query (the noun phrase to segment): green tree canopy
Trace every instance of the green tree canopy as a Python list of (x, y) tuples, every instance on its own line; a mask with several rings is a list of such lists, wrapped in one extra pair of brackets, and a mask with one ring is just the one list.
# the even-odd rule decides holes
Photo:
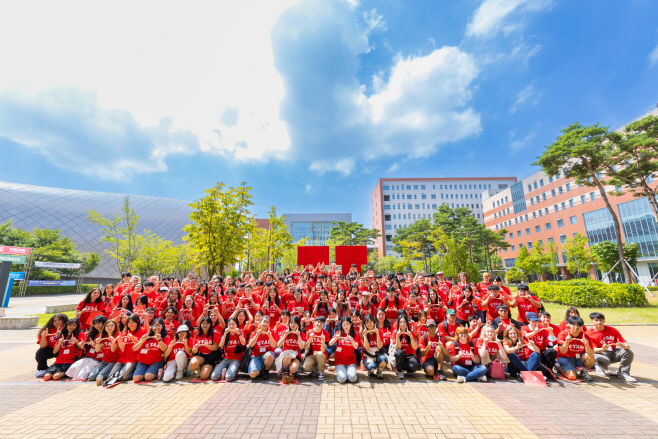
[[(591, 254), (595, 257), (599, 270), (605, 273), (609, 271), (620, 260), (618, 255), (616, 243), (605, 241), (589, 247)], [(634, 268), (637, 264), (637, 260), (639, 256), (639, 245), (634, 243), (635, 244), (623, 244), (624, 255), (628, 263)], [(618, 264), (615, 268), (614, 272), (621, 273), (621, 269)]]
[(362, 223), (339, 221), (334, 223), (330, 233), (330, 238), (335, 245), (353, 246), (360, 245), (371, 245), (375, 239), (381, 236), (380, 231), (376, 229), (366, 229)]

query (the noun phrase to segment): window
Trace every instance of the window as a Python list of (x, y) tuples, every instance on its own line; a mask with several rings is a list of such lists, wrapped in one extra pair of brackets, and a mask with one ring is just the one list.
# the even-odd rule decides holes
[(534, 189), (537, 189), (538, 187), (536, 180), (535, 182), (533, 182)]
[(522, 232), (523, 231), (519, 230), (517, 232), (517, 237), (521, 237), (522, 236)]
[(564, 223), (562, 219), (557, 219), (557, 224), (558, 228), (560, 228), (564, 226)]
[(431, 194), (431, 199), (436, 199), (436, 194)]
[(577, 224), (577, 216), (571, 216), (570, 219), (570, 224), (573, 225)]
[(552, 226), (550, 222), (549, 223), (545, 223), (545, 230), (547, 230), (547, 231), (552, 229)]
[(391, 219), (391, 215), (389, 214), (385, 214), (385, 216), (384, 220), (386, 221), (390, 221)]
[(450, 189), (452, 189), (452, 185), (450, 185)]
[(441, 199), (444, 199), (444, 194), (442, 193), (441, 195)]
[(491, 189), (491, 185), (489, 183), (488, 188), (489, 189)]
[(534, 205), (534, 198), (530, 198), (530, 204), (533, 205)]
[(414, 199), (417, 199), (417, 195), (415, 194), (413, 195)]
[(435, 189), (435, 185), (432, 185), (432, 188)]
[(540, 202), (540, 197), (538, 196), (537, 195), (535, 199), (537, 204), (538, 203)]
[(459, 194), (462, 196), (459, 198), (463, 199), (464, 198), (464, 194)]
[(556, 205), (554, 205), (554, 211), (557, 212), (559, 211), (559, 207), (556, 203)]
[(389, 190), (389, 186), (388, 185), (384, 185), (383, 188), (383, 190)]
[(525, 220), (528, 221), (528, 214), (525, 214)]
[(386, 210), (390, 210), (390, 205), (384, 205), (384, 209)]
[(482, 189), (482, 185), (480, 183), (479, 188), (480, 189)]
[(532, 191), (532, 187), (531, 184), (528, 184), (528, 191), (531, 192)]
[(517, 216), (515, 219), (515, 224), (518, 224), (519, 223), (519, 219)]
[(527, 227), (525, 230), (525, 234), (528, 235), (530, 235), (531, 231), (530, 227)]
[(459, 188), (460, 189), (462, 189), (462, 185), (460, 183)]
[(407, 195), (407, 199), (412, 199), (412, 196), (411, 195)]
[(538, 243), (541, 245), (543, 245), (543, 240), (539, 239), (541, 240), (538, 240)]
[(590, 199), (591, 201), (595, 201), (595, 192), (591, 192), (590, 195)]
[(414, 185), (413, 187), (415, 191), (416, 190), (418, 189), (418, 185)]
[(570, 191), (571, 189), (570, 183), (568, 181), (566, 184), (566, 191)]
[(547, 197), (546, 198), (546, 193), (544, 193), (546, 192), (542, 193), (542, 200), (545, 201), (546, 201)]
[(548, 240), (549, 243), (554, 243), (554, 239), (551, 237), (549, 237)]
[(421, 199), (426, 199), (426, 195), (424, 194), (422, 194), (421, 197)]
[(392, 235), (387, 235), (385, 236), (386, 240), (386, 241), (390, 242), (392, 239)]
[(511, 251), (515, 251), (515, 245), (512, 244), (511, 247)]
[(519, 249), (523, 248), (523, 244), (521, 242), (519, 245)]
[[(416, 219), (416, 214), (413, 214), (413, 219)], [(419, 216), (420, 216), (420, 215), (419, 214)]]
[(392, 251), (392, 246), (386, 246), (386, 250), (388, 251)]
[(392, 228), (392, 226), (390, 225), (385, 225), (385, 229), (387, 230), (391, 230)]
[(532, 213), (533, 215), (533, 219), (537, 217), (537, 212), (536, 211)]
[(587, 196), (583, 195), (581, 197), (581, 204), (585, 204), (586, 202), (586, 197)]
[(553, 176), (549, 176), (548, 179), (549, 177), (549, 183), (552, 183), (553, 181)]
[(384, 201), (390, 201), (390, 195), (384, 195)]
[(561, 185), (559, 188), (558, 186), (558, 193), (561, 194), (563, 193), (563, 190)]
[(477, 216), (478, 220), (480, 218), (480, 214), (478, 212)]
[(562, 210), (566, 210), (566, 203), (564, 202), (561, 203)]
[(538, 212), (540, 218), (541, 216), (542, 218), (543, 214), (542, 210), (539, 210)]
[(563, 264), (567, 264), (567, 258), (566, 253), (562, 253), (562, 260)]
[(570, 207), (574, 207), (574, 203), (573, 199), (569, 199), (569, 205)]
[(422, 185), (420, 186), (421, 190), (425, 190), (426, 186), (424, 185)]
[(547, 208), (546, 209), (545, 207), (544, 212), (547, 216), (549, 213), (549, 209)]
[(651, 173), (647, 175), (646, 180), (647, 183), (650, 184), (654, 182), (654, 178), (652, 174), (653, 173)]
[(555, 189), (552, 189), (551, 192), (551, 196), (554, 197), (556, 196), (556, 192)]
[(432, 209), (437, 209), (437, 204), (432, 204)]
[(513, 233), (509, 233), (509, 238), (512, 239), (513, 237)]
[(532, 249), (532, 241), (528, 241), (527, 246), (529, 249)]
[(407, 185), (406, 188), (407, 190), (411, 190), (411, 185)]
[(541, 228), (538, 224), (536, 227), (535, 225), (535, 233), (539, 233), (541, 232)]
[(420, 209), (420, 205), (418, 204), (416, 204), (415, 207), (415, 209)]
[(564, 244), (565, 242), (566, 244), (566, 235), (559, 235), (560, 243)]
[(540, 186), (543, 187), (544, 185), (543, 179), (540, 179)]

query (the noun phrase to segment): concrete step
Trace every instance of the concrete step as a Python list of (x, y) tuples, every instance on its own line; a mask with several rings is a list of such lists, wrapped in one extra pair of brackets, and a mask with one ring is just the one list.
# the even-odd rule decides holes
[(39, 317), (37, 316), (30, 317), (0, 317), (0, 330), (24, 329), (28, 329), (34, 327), (38, 325)]
[(60, 313), (70, 311), (75, 311), (77, 306), (77, 304), (69, 304), (71, 305), (66, 304), (68, 305), (58, 305), (46, 306), (45, 313), (45, 314), (49, 314)]

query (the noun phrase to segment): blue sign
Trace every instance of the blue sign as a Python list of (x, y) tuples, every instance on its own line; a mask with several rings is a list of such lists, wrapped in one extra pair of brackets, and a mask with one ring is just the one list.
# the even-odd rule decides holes
[(24, 279), (25, 275), (25, 272), (10, 272), (5, 292), (4, 298), (0, 306), (4, 307), (8, 307), (8, 304), (11, 294), (14, 283), (14, 281)]
[(9, 280), (11, 281), (14, 280), (23, 280), (25, 277), (25, 272), (10, 272), (9, 276)]
[(28, 281), (28, 286), (74, 286), (76, 285), (76, 281), (45, 281), (31, 280), (33, 281)]

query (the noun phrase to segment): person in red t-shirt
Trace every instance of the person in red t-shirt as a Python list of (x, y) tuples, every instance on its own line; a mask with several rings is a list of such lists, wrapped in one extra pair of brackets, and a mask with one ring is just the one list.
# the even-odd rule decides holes
[(248, 347), (252, 349), (252, 356), (248, 368), (249, 375), (253, 379), (260, 375), (265, 380), (269, 379), (269, 370), (275, 359), (274, 351), (276, 347), (276, 341), (270, 329), (270, 321), (269, 316), (261, 316), (258, 328), (251, 336)]
[(307, 340), (304, 348), (307, 352), (303, 364), (303, 369), (307, 372), (311, 372), (312, 377), (317, 374), (319, 382), (324, 380), (324, 372), (326, 360), (328, 359), (327, 349), (327, 345), (330, 340), (330, 335), (324, 328), (326, 319), (320, 316), (315, 319), (313, 328), (306, 332)]
[(121, 381), (126, 381), (131, 379), (137, 365), (138, 361), (137, 357), (138, 353), (133, 350), (133, 347), (146, 332), (146, 331), (141, 325), (140, 317), (136, 314), (126, 314), (123, 316), (126, 320), (121, 334), (117, 338), (117, 346), (122, 351), (117, 361), (110, 374), (121, 372)]
[(425, 307), (429, 318), (438, 322), (445, 320), (445, 312), (449, 308), (444, 304), (443, 300), (436, 290), (430, 289), (428, 296), (427, 303)]
[(375, 319), (372, 314), (366, 314), (363, 321), (363, 329), (361, 332), (363, 347), (363, 365), (368, 372), (368, 376), (372, 377), (376, 375), (378, 379), (383, 380), (383, 368), (385, 368), (387, 364), (386, 360), (380, 362), (380, 352), (383, 346), (382, 338)]
[(220, 331), (213, 328), (213, 322), (209, 317), (205, 317), (200, 321), (198, 333), (194, 340), (192, 350), (193, 357), (189, 363), (189, 368), (195, 373), (199, 373), (200, 380), (207, 380), (210, 376), (215, 366), (218, 362), (220, 357), (219, 345), (220, 337)]
[(272, 285), (264, 296), (263, 299), (263, 303), (259, 310), (263, 311), (264, 315), (268, 315), (270, 318), (270, 325), (273, 329), (280, 320), (282, 311), (285, 307), (282, 300), (279, 296), (278, 290), (276, 286)]
[(184, 298), (183, 305), (179, 313), (179, 319), (181, 322), (187, 320), (191, 322), (193, 326), (198, 326), (199, 320), (203, 312), (203, 308), (198, 306), (197, 305), (192, 295), (189, 295)]
[(155, 380), (158, 376), (159, 370), (163, 368), (163, 353), (167, 350), (170, 339), (165, 328), (163, 319), (155, 319), (150, 326), (149, 330), (132, 349), (138, 352), (138, 363), (133, 376), (133, 382), (137, 383), (143, 380), (148, 382)]
[(518, 313), (517, 320), (524, 324), (528, 324), (528, 320), (526, 314), (531, 312), (536, 313), (541, 307), (541, 303), (537, 297), (530, 294), (528, 285), (522, 283), (518, 288), (518, 294), (515, 296), (510, 304), (510, 307), (518, 307)]
[(417, 321), (418, 319), (418, 313), (423, 310), (424, 310), (424, 306), (422, 302), (418, 298), (418, 286), (412, 288), (409, 295), (409, 300), (405, 303), (404, 308), (410, 320)]
[(470, 316), (469, 319), (468, 333), (471, 340), (477, 340), (480, 336), (480, 332), (481, 328), (483, 325), (480, 319), (476, 316)]
[(105, 309), (105, 305), (102, 296), (102, 294), (99, 288), (92, 288), (86, 295), (84, 299), (80, 302), (76, 308), (76, 316), (80, 321), (80, 329), (85, 330), (90, 328), (89, 317), (93, 315), (94, 317), (103, 313)]
[(439, 330), (439, 334), (443, 341), (446, 345), (450, 342), (456, 341), (456, 332), (457, 328), (461, 326), (457, 323), (455, 310), (449, 308), (446, 313), (446, 320), (440, 323)]
[[(577, 308), (575, 307), (569, 307), (566, 311), (565, 319), (557, 326), (559, 326), (559, 330), (560, 332), (564, 331), (567, 327), (568, 326), (567, 321), (570, 316), (579, 317), (581, 317), (579, 312)], [(585, 327), (584, 330), (588, 330)]]
[(78, 318), (74, 318), (67, 321), (66, 325), (61, 332), (61, 335), (54, 347), (53, 352), (56, 356), (55, 363), (46, 370), (43, 377), (44, 381), (53, 380), (59, 380), (65, 377), (66, 372), (76, 360), (84, 346), (78, 339), (80, 336), (80, 324)]
[(396, 344), (396, 351), (395, 356), (398, 379), (405, 380), (404, 373), (412, 374), (420, 369), (420, 365), (416, 356), (416, 352), (418, 345), (416, 340), (410, 328), (408, 319), (403, 314), (398, 317), (396, 330), (393, 338)]
[(473, 302), (474, 298), (473, 290), (471, 285), (463, 287), (461, 295), (454, 298), (454, 302), (457, 319), (457, 323), (462, 326), (468, 327), (468, 321), (469, 317), (475, 315), (475, 310)]
[(181, 380), (185, 374), (189, 361), (192, 356), (192, 349), (190, 345), (191, 341), (191, 333), (189, 329), (186, 325), (181, 325), (175, 330), (175, 334), (165, 352), (163, 357), (167, 360), (164, 372), (163, 381), (168, 382), (174, 380)]
[[(541, 367), (540, 347), (533, 340), (542, 338), (542, 334), (535, 334), (528, 339), (521, 336), (518, 331), (514, 326), (510, 326), (505, 331), (503, 335), (503, 345), (509, 359), (509, 363), (507, 366), (508, 371), (512, 376), (516, 376), (522, 382), (521, 372), (539, 370)], [(529, 318), (534, 318), (539, 319), (535, 313), (529, 313)], [(523, 332), (526, 334), (533, 334), (533, 332)], [(537, 328), (541, 333), (544, 330)], [(529, 327), (523, 327), (524, 331)]]
[(312, 313), (312, 317), (314, 318), (318, 316), (322, 316), (326, 318), (328, 317), (329, 311), (331, 307), (328, 291), (324, 289), (322, 289), (319, 294), (318, 300), (315, 303)]
[(39, 347), (36, 352), (35, 358), (37, 362), (37, 371), (35, 375), (38, 378), (42, 378), (48, 368), (47, 360), (56, 357), (53, 350), (59, 339), (62, 331), (65, 327), (69, 319), (68, 315), (61, 313), (59, 313), (52, 316), (39, 332), (37, 343)]
[(355, 340), (356, 334), (350, 318), (348, 317), (343, 317), (340, 322), (340, 330), (336, 331), (334, 336), (329, 343), (330, 346), (337, 345), (335, 352), (336, 380), (342, 384), (349, 380), (351, 382), (356, 382), (357, 378), (356, 369), (356, 350), (360, 344)]
[(118, 347), (116, 339), (120, 334), (118, 324), (113, 320), (107, 320), (100, 331), (99, 337), (95, 339), (95, 350), (101, 353), (100, 360), (100, 364), (88, 375), (88, 381), (96, 381), (98, 386), (109, 377), (111, 371), (118, 360), (121, 352)]
[(281, 376), (284, 372), (288, 372), (294, 376), (297, 372), (301, 364), (301, 351), (305, 344), (305, 335), (301, 330), (301, 323), (298, 316), (292, 316), (289, 320), (288, 326), (278, 341), (277, 347), (281, 349), (281, 353), (275, 361), (278, 375)]
[[(480, 337), (476, 342), (476, 349), (478, 350), (478, 354), (481, 360), (481, 365), (486, 366), (491, 362), (495, 360), (499, 360), (503, 363), (508, 363), (508, 358), (501, 341), (496, 336), (495, 330), (489, 325), (484, 325), (481, 329), (481, 333)], [(482, 377), (481, 381), (486, 381), (486, 377)]]
[(427, 376), (432, 377), (436, 380), (446, 380), (446, 376), (443, 372), (442, 367), (445, 356), (448, 352), (441, 340), (437, 332), (437, 325), (434, 320), (430, 319), (426, 322), (427, 332), (420, 339), (419, 346), (421, 357), (421, 366)]
[(387, 294), (380, 304), (380, 306), (385, 312), (387, 318), (391, 324), (398, 321), (398, 311), (404, 309), (405, 301), (401, 294), (396, 294), (396, 290), (391, 287), (387, 288)]
[(489, 285), (488, 290), (488, 295), (482, 300), (481, 305), (486, 311), (487, 323), (491, 323), (498, 315), (497, 309), (499, 305), (505, 305), (509, 308), (510, 304), (507, 299), (503, 296), (499, 294), (499, 287), (496, 285)]
[(224, 380), (228, 382), (235, 380), (238, 374), (241, 360), (247, 349), (246, 343), (246, 339), (243, 334), (239, 329), (237, 319), (233, 317), (227, 321), (226, 330), (220, 340), (219, 347), (224, 349), (224, 358), (215, 368), (211, 376), (211, 380), (215, 381)]
[(101, 350), (97, 350), (95, 341), (99, 336), (102, 329), (108, 318), (102, 314), (94, 317), (91, 327), (86, 333), (81, 332), (80, 337), (83, 348), (82, 352), (72, 366), (66, 371), (66, 375), (74, 381), (82, 381), (86, 380), (91, 372), (101, 363), (103, 354)]
[(636, 379), (630, 375), (630, 370), (634, 355), (629, 345), (616, 328), (605, 325), (605, 317), (601, 312), (596, 312), (589, 315), (594, 327), (586, 332), (593, 342), (592, 346), (595, 357), (595, 369), (598, 375), (603, 377), (607, 376), (607, 368), (612, 363), (621, 363), (616, 376), (625, 379), (626, 382), (635, 383)]
[(594, 353), (591, 346), (592, 342), (583, 329), (584, 323), (580, 317), (570, 316), (567, 320), (567, 328), (558, 335), (557, 364), (558, 371), (568, 379), (573, 380), (577, 379), (577, 371), (579, 368), (583, 380), (589, 381), (592, 380), (587, 371), (588, 368), (592, 367), (595, 361)]
[(461, 384), (466, 382), (475, 380), (486, 381), (487, 367), (480, 364), (480, 358), (473, 344), (470, 339), (468, 329), (460, 326), (456, 330), (457, 341), (453, 342), (448, 345), (448, 353), (447, 360), (452, 363), (452, 371), (457, 377), (457, 382)]

